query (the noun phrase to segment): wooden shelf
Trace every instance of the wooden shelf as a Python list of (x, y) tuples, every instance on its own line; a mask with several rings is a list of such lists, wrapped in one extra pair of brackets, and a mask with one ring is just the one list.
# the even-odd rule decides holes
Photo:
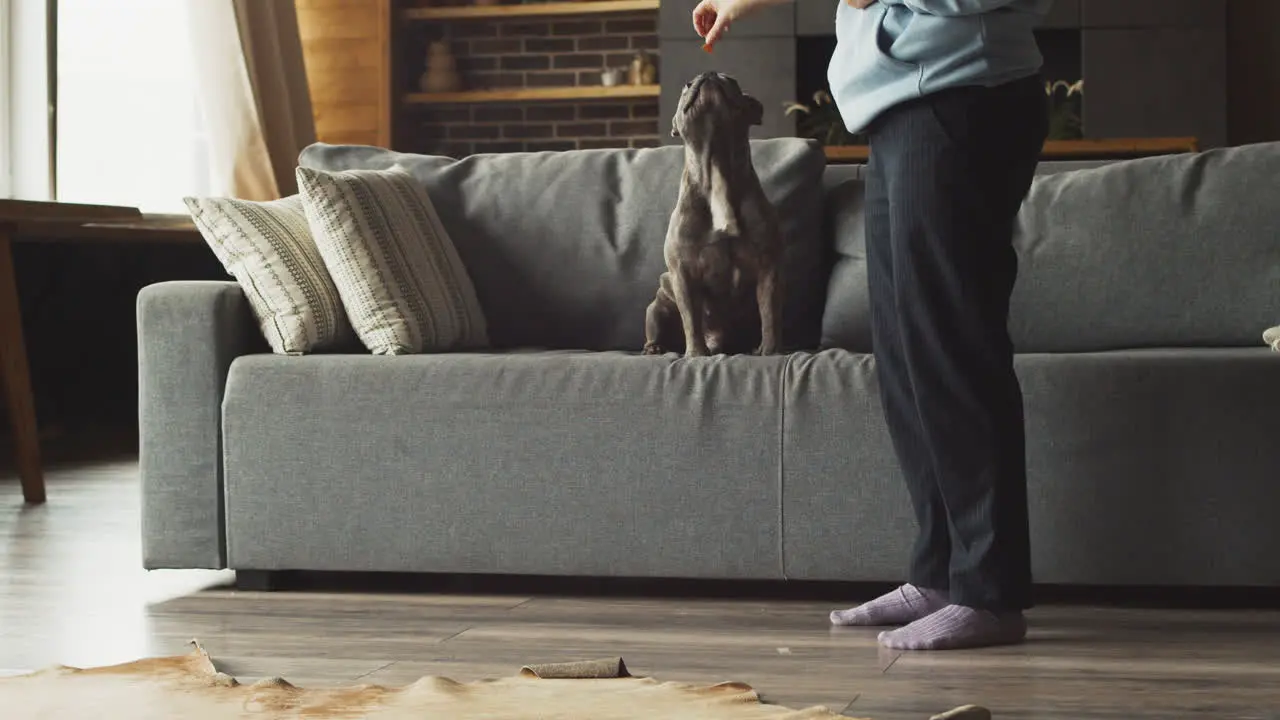
[[(1050, 141), (1046, 142), (1042, 154), (1042, 160), (1095, 159), (1106, 159), (1197, 152), (1199, 148), (1197, 139), (1192, 137), (1176, 137), (1172, 138), (1145, 138)], [(859, 163), (868, 161), (869, 150), (868, 146), (826, 146), (824, 151), (829, 161), (844, 163)]]
[(547, 101), (601, 100), (620, 99), (653, 98), (660, 96), (660, 85), (619, 85), (615, 86), (589, 86), (480, 90), (443, 93), (412, 93), (405, 96), (404, 101), (409, 104), (448, 104)]
[(511, 4), (484, 6), (469, 5), (457, 6), (411, 8), (403, 12), (406, 20), (455, 20), (561, 16), (573, 16), (658, 10), (661, 0), (577, 0), (579, 1)]
[(869, 158), (869, 147), (864, 145), (849, 145), (847, 146), (824, 146), (824, 152), (828, 161), (832, 161), (846, 163), (857, 163), (866, 162)]
[(1133, 138), (1066, 141), (1050, 141), (1046, 143), (1043, 156), (1050, 159), (1101, 158), (1126, 157), (1199, 152), (1198, 140), (1193, 137), (1171, 137), (1169, 138)]

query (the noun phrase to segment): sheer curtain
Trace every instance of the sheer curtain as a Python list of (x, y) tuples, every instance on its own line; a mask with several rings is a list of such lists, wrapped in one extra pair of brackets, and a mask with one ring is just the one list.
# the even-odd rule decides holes
[(211, 195), (268, 201), (297, 191), (292, 176), (299, 150), (314, 140), (314, 129), (293, 0), (58, 0), (58, 69), (57, 184), (59, 201), (135, 205), (145, 212), (184, 213), (183, 195)]
[(304, 58), (304, 52), (294, 0), (232, 0), (241, 44), (240, 55), (243, 59), (270, 162), (270, 168), (281, 196), (297, 193), (295, 169), (300, 151), (316, 141), (316, 129)]
[(0, 198), (10, 198), (12, 191), (12, 157), (10, 149), (12, 113), (11, 98), (12, 94), (11, 75), (11, 47), (12, 22), (10, 15), (9, 0), (0, 0)]

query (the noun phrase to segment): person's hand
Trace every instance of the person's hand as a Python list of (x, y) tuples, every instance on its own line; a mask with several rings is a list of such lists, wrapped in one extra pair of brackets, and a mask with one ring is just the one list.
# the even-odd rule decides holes
[(879, 0), (845, 0), (847, 4), (857, 9), (865, 9)]
[(767, 5), (776, 4), (777, 0), (715, 0), (701, 0), (691, 13), (695, 30), (704, 40), (704, 47), (709, 48), (715, 44), (729, 28), (730, 24), (738, 19), (746, 16)]

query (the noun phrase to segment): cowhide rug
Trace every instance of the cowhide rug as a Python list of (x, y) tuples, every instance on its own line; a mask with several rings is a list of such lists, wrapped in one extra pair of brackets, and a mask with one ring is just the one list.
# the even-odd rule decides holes
[(217, 670), (207, 653), (195, 643), (193, 652), (183, 656), (145, 659), (120, 665), (88, 669), (56, 667), (28, 675), (0, 679), (0, 715), (7, 720), (47, 719), (144, 720), (156, 719), (209, 720), (292, 718), (323, 720), (358, 718), (378, 720), (415, 719), (607, 720), (629, 718), (663, 718), (669, 720), (823, 720), (841, 717), (822, 707), (797, 710), (763, 704), (751, 687), (733, 682), (703, 687), (630, 676), (621, 660), (524, 667), (518, 676), (463, 684), (443, 677), (426, 677), (406, 687), (395, 688), (367, 685), (330, 689), (301, 689), (278, 677), (246, 685)]

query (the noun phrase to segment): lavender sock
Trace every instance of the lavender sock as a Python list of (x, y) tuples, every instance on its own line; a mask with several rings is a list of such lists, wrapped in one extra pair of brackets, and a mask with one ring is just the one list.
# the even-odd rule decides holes
[(963, 649), (1016, 644), (1024, 641), (1027, 631), (1027, 624), (1021, 612), (999, 614), (958, 605), (949, 605), (934, 613), (897, 630), (882, 632), (878, 637), (880, 644), (888, 648), (902, 650), (936, 650)]
[(946, 606), (947, 602), (945, 594), (937, 591), (918, 587), (910, 584), (906, 584), (876, 599), (853, 608), (830, 612), (830, 620), (833, 625), (842, 626), (872, 626), (899, 625), (913, 622), (925, 617)]

